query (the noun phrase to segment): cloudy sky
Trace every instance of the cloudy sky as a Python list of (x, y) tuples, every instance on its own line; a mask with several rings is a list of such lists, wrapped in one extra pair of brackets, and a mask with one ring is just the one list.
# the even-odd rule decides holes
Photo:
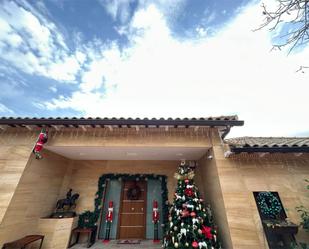
[(286, 51), (271, 51), (273, 41), (277, 40), (285, 27), (271, 33), (266, 30), (253, 32), (263, 21), (261, 1), (229, 0), (84, 0), (8, 1), (0, 0), (0, 116), (56, 117), (61, 116), (124, 117), (199, 117), (237, 114), (245, 123), (244, 127), (233, 129), (230, 136), (309, 136), (309, 73), (296, 72), (300, 65), (306, 65), (309, 57), (309, 46), (295, 51), (288, 56)]

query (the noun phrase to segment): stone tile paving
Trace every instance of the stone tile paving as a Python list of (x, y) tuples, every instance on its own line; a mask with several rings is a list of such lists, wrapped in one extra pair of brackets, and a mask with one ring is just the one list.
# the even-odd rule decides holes
[[(157, 243), (153, 243), (153, 241), (151, 240), (142, 240), (140, 244), (117, 244), (117, 240), (112, 240), (108, 243), (102, 243), (102, 241), (98, 241), (93, 245), (89, 248), (94, 249), (120, 249), (118, 248), (125, 249), (162, 249), (161, 244), (162, 246), (161, 242)], [(86, 243), (79, 243), (81, 244), (76, 244), (76, 245), (70, 248), (71, 249), (83, 249), (87, 248), (86, 245)]]

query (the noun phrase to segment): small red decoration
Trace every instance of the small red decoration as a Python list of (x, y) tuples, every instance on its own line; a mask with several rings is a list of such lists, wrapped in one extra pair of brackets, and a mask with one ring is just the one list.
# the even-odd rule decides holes
[(196, 248), (198, 247), (198, 243), (195, 241), (193, 241), (192, 244), (193, 247)]
[(157, 223), (159, 220), (158, 204), (158, 203), (155, 199), (153, 202), (153, 208), (152, 221), (153, 223)]
[(35, 154), (36, 159), (42, 159), (41, 150), (42, 152), (43, 146), (47, 141), (48, 139), (48, 131), (45, 131), (45, 129), (42, 129), (40, 133), (36, 143), (33, 149), (33, 153)]
[(194, 212), (192, 212), (190, 213), (191, 217), (195, 217), (196, 215), (196, 213)]
[(185, 183), (188, 184), (189, 182), (189, 180), (187, 179), (185, 179)]
[(211, 239), (213, 238), (213, 234), (211, 232), (212, 228), (207, 226), (202, 225), (202, 234), (204, 234), (207, 239)]
[(186, 190), (184, 191), (187, 196), (191, 197), (193, 194), (193, 192), (191, 188), (186, 188), (188, 189), (184, 189)]
[(181, 212), (182, 217), (188, 217), (189, 215), (189, 211), (185, 208), (182, 212), (182, 214)]
[(113, 201), (110, 201), (109, 204), (108, 211), (106, 215), (106, 222), (112, 222), (113, 220)]

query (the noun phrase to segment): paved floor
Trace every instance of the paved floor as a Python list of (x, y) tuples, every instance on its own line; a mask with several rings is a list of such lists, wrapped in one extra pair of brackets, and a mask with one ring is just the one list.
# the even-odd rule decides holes
[[(162, 245), (161, 242), (157, 243), (153, 243), (153, 241), (151, 240), (144, 240), (139, 244), (117, 244), (117, 240), (112, 240), (108, 243), (102, 243), (101, 241), (97, 241), (97, 242), (89, 248), (94, 249), (119, 249), (117, 248), (126, 249), (147, 249), (145, 248), (152, 249), (157, 249), (162, 248), (161, 245)], [(84, 249), (86, 248), (86, 244), (78, 244), (74, 246), (69, 249)]]

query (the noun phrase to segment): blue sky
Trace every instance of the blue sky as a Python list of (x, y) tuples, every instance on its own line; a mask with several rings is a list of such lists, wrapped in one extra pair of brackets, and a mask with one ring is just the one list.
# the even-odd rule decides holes
[[(245, 123), (245, 127), (233, 129), (231, 136), (253, 135), (258, 136), (309, 136), (308, 93), (308, 73), (295, 73), (300, 65), (305, 65), (309, 55), (309, 47), (304, 47), (287, 56), (285, 51), (270, 51), (272, 43), (287, 27), (283, 27), (271, 34), (266, 30), (253, 32), (263, 21), (261, 2), (240, 0), (207, 1), (203, 0), (89, 0), (1, 1), (0, 15), (0, 116), (56, 117), (61, 116), (124, 117), (199, 117), (237, 114)], [(271, 6), (274, 2), (269, 0), (267, 4)]]

